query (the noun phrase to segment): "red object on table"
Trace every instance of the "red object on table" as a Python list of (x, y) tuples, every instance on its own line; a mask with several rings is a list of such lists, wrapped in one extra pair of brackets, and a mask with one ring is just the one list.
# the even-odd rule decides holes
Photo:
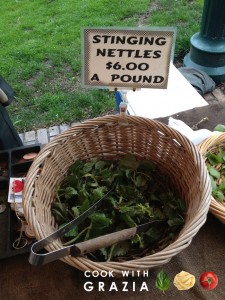
[(218, 284), (218, 279), (217, 275), (213, 272), (204, 272), (200, 277), (200, 283), (202, 287), (209, 290), (213, 290)]
[(14, 193), (18, 193), (22, 191), (24, 186), (24, 184), (22, 180), (15, 180), (13, 183), (12, 190)]

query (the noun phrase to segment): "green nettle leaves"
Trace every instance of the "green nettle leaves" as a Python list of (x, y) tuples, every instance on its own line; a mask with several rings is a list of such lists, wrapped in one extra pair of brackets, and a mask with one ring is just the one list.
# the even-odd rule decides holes
[(211, 181), (212, 191), (212, 195), (215, 199), (221, 203), (225, 204), (225, 151), (219, 146), (213, 151), (215, 152), (211, 152), (207, 153), (206, 158), (206, 162), (209, 175)]
[(157, 275), (155, 284), (157, 288), (163, 292), (167, 291), (169, 289), (170, 281), (169, 277), (167, 273), (165, 271), (161, 270)]
[(64, 192), (65, 198), (68, 199), (75, 195), (77, 195), (77, 193), (76, 189), (70, 186), (66, 188)]
[(225, 132), (225, 125), (221, 124), (220, 124), (216, 125), (216, 127), (212, 130), (214, 131)]
[(127, 228), (137, 226), (155, 220), (163, 220), (166, 222), (155, 222), (147, 231), (135, 236), (130, 240), (115, 244), (110, 247), (101, 249), (90, 254), (92, 259), (99, 260), (124, 260), (141, 257), (142, 253), (154, 253), (165, 247), (174, 240), (177, 234), (183, 226), (186, 212), (186, 204), (176, 196), (175, 192), (170, 189), (171, 184), (153, 162), (137, 160), (134, 155), (129, 154), (119, 161), (93, 159), (88, 161), (84, 161), (78, 160), (69, 168), (68, 173), (56, 192), (56, 200), (52, 205), (52, 212), (59, 226), (64, 225), (80, 215), (92, 205), (106, 194), (113, 186), (113, 190), (107, 198), (105, 198), (100, 209), (88, 217), (78, 226), (68, 232), (64, 238), (64, 244), (68, 245), (76, 242), (80, 242)]
[(219, 172), (213, 167), (209, 166), (208, 170), (210, 175), (211, 175), (217, 179), (221, 178), (220, 177), (220, 172)]
[(90, 220), (91, 218), (91, 222), (89, 226), (89, 229), (86, 236), (85, 240), (99, 236), (106, 234), (108, 230), (108, 228), (112, 223), (111, 219), (109, 218), (103, 213), (96, 212), (95, 214), (91, 215)]

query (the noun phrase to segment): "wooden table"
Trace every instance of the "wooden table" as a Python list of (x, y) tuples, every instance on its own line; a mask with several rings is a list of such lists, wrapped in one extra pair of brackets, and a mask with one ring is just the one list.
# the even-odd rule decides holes
[[(60, 261), (56, 261), (46, 265), (36, 267), (29, 264), (28, 259), (28, 255), (21, 255), (0, 261), (0, 299), (5, 300), (37, 300), (41, 299), (50, 300), (80, 299), (89, 300), (95, 300), (112, 299), (121, 300), (125, 297), (130, 300), (134, 299), (149, 300), (176, 300), (180, 299), (187, 300), (193, 299), (194, 300), (225, 300), (225, 233), (225, 226), (212, 216), (210, 214), (206, 223), (200, 230), (189, 247), (176, 256), (167, 264), (162, 267), (169, 275), (171, 282), (169, 290), (164, 294), (155, 288), (155, 280), (157, 272), (162, 269), (148, 271), (146, 277), (141, 276), (137, 278), (101, 278), (85, 277), (83, 273)], [(182, 270), (189, 272), (195, 276), (197, 281), (195, 285), (192, 289), (185, 291), (178, 291), (172, 283), (174, 276)], [(198, 281), (199, 276), (206, 271), (214, 271), (217, 275), (219, 279), (219, 283), (216, 289), (212, 291), (207, 291), (202, 288)], [(103, 282), (105, 291), (98, 291), (99, 282)], [(122, 291), (125, 286), (128, 291)], [(85, 291), (85, 282), (86, 288), (91, 291)], [(144, 284), (145, 288), (140, 291)], [(146, 285), (149, 290), (146, 291)]]

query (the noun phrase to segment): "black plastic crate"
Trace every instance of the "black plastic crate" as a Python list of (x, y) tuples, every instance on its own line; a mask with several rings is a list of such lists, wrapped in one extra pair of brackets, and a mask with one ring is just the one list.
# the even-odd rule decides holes
[(21, 164), (30, 160), (25, 160), (23, 158), (23, 156), (29, 153), (38, 153), (39, 151), (39, 147), (35, 145), (36, 146), (22, 147), (18, 148), (14, 148), (11, 152), (11, 165), (17, 164)]
[(1, 153), (0, 151), (0, 182), (4, 182), (4, 181), (8, 182), (9, 176), (9, 170), (10, 168), (9, 159), (10, 161), (9, 157), (9, 153), (7, 152), (3, 152)]
[(23, 157), (25, 154), (32, 153), (38, 153), (41, 148), (41, 144), (34, 144), (36, 145), (18, 147), (10, 150), (0, 151), (0, 199), (2, 203), (3, 199), (6, 206), (6, 210), (0, 214), (0, 259), (16, 255), (25, 253), (30, 251), (30, 247), (32, 243), (32, 239), (27, 239), (28, 244), (24, 247), (20, 249), (14, 249), (17, 245), (16, 241), (20, 234), (19, 227), (21, 224), (17, 217), (15, 213), (11, 208), (10, 203), (7, 202), (8, 198), (8, 193), (9, 187), (10, 177), (25, 177), (32, 163), (32, 160), (24, 160)]

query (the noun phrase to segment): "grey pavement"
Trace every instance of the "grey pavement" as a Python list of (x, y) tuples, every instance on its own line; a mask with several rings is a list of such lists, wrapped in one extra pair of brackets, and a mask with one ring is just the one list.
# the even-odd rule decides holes
[(74, 123), (70, 124), (63, 124), (55, 126), (52, 126), (48, 128), (43, 128), (26, 132), (24, 133), (19, 133), (20, 138), (23, 144), (26, 145), (40, 144), (43, 146), (52, 140), (54, 137), (63, 132), (69, 128), (73, 126), (78, 123)]

